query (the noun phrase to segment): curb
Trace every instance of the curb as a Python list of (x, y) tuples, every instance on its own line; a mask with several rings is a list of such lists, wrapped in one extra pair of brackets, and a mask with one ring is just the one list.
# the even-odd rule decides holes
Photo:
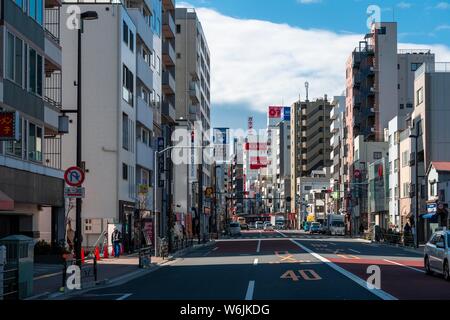
[(215, 239), (205, 244), (198, 245), (184, 249), (170, 256), (164, 260), (154, 265), (148, 269), (139, 269), (133, 272), (116, 277), (112, 279), (105, 279), (96, 283), (91, 282), (84, 285), (84, 286), (81, 290), (74, 292), (62, 292), (44, 293), (25, 299), (26, 300), (32, 300), (36, 299), (41, 300), (65, 300), (82, 295), (90, 291), (112, 287), (121, 285), (138, 278), (152, 273), (169, 264), (176, 262), (177, 259), (195, 250), (215, 245)]

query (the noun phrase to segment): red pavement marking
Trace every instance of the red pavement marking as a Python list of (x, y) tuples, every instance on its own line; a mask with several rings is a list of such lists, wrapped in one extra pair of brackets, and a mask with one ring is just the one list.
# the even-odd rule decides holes
[[(400, 266), (394, 265), (381, 259), (371, 259), (351, 260), (339, 258), (329, 258), (327, 259), (352, 273), (364, 280), (368, 279), (367, 269), (369, 265), (378, 265), (381, 270), (381, 289), (399, 299), (404, 300), (446, 300), (450, 299), (450, 284), (439, 277), (428, 276), (423, 273)], [(419, 268), (423, 268), (423, 262), (415, 260), (390, 260), (409, 266)]]
[(289, 240), (262, 240), (261, 243), (260, 253), (268, 253), (275, 254), (275, 252), (283, 253), (287, 251), (291, 254), (307, 253), (305, 251)]
[(249, 253), (247, 254), (255, 253), (257, 248), (258, 240), (253, 240), (255, 241), (229, 241), (219, 242), (215, 245), (218, 249), (213, 252), (214, 255), (220, 255), (226, 253)]

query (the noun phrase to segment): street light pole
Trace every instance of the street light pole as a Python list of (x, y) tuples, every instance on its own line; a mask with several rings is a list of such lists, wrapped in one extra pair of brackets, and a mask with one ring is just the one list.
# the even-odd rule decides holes
[[(94, 11), (88, 11), (80, 14), (80, 25), (78, 31), (77, 66), (77, 131), (76, 166), (84, 170), (82, 163), (82, 99), (81, 95), (82, 91), (81, 80), (81, 72), (82, 68), (81, 61), (81, 35), (83, 31), (84, 20), (94, 20), (98, 19), (98, 14)], [(82, 212), (82, 198), (76, 198), (76, 221), (75, 244), (76, 264), (81, 267), (82, 235), (82, 228), (81, 230), (82, 220), (81, 216)]]
[(415, 215), (414, 222), (415, 240), (414, 238), (416, 248), (419, 248), (419, 237), (418, 233), (419, 229), (418, 227), (419, 219), (419, 196), (418, 198), (419, 190), (419, 176), (418, 153), (418, 140), (420, 136), (420, 130), (421, 120), (420, 118), (416, 124), (416, 134), (414, 135), (411, 134), (410, 137), (415, 139)]

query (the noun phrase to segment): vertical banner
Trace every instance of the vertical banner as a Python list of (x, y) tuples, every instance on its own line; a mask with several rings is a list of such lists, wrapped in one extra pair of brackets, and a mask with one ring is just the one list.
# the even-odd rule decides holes
[[(164, 180), (165, 162), (164, 155), (160, 154), (157, 159), (154, 160), (159, 162), (157, 163), (158, 167), (158, 187), (163, 189), (164, 185)], [(162, 137), (158, 137), (157, 140), (157, 148), (158, 152), (160, 152), (164, 150), (164, 138)]]

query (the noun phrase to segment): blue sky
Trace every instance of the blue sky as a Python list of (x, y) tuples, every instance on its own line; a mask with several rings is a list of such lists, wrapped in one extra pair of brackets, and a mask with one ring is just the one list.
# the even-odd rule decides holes
[[(342, 92), (344, 84), (338, 77), (345, 64), (346, 56), (350, 54), (352, 44), (356, 46), (358, 38), (368, 31), (366, 25), (367, 17), (366, 10), (369, 5), (376, 4), (381, 8), (381, 21), (398, 21), (398, 43), (413, 44), (418, 47), (422, 45), (436, 50), (438, 61), (450, 61), (450, 5), (450, 1), (433, 1), (388, 0), (382, 1), (348, 0), (189, 0), (188, 4), (197, 9), (210, 45), (212, 64), (211, 77), (218, 90), (212, 89), (212, 93), (220, 97), (217, 101), (213, 97), (212, 114), (212, 126), (246, 127), (247, 115), (254, 115), (257, 127), (265, 127), (265, 109), (272, 104), (291, 104), (293, 98), (298, 96), (295, 90), (300, 92), (304, 81), (312, 81), (313, 95), (320, 96), (324, 94), (333, 95)], [(308, 41), (314, 41), (314, 32), (319, 34), (317, 41), (330, 41), (329, 45), (324, 45), (323, 50), (334, 50), (337, 45), (331, 43), (332, 37), (342, 39), (339, 43), (346, 43), (347, 47), (337, 48), (336, 59), (332, 64), (339, 64), (339, 69), (334, 70), (336, 79), (333, 83), (320, 76), (325, 70), (319, 66), (308, 68), (307, 60), (311, 61), (310, 55), (304, 52), (310, 47)], [(275, 61), (282, 64), (275, 69), (270, 69), (263, 63), (257, 63), (245, 70), (245, 74), (254, 72), (255, 82), (267, 77), (269, 84), (255, 84), (254, 101), (251, 96), (251, 89), (243, 89), (253, 84), (247, 79), (238, 85), (234, 89), (249, 91), (247, 96), (243, 93), (235, 98), (229, 98), (233, 91), (232, 87), (226, 87), (223, 83), (229, 81), (223, 69), (234, 69), (234, 74), (239, 74), (239, 63), (248, 64), (265, 56), (260, 53), (267, 49), (266, 63)], [(231, 53), (226, 55), (219, 51), (227, 50), (234, 51), (248, 48), (252, 51), (253, 40), (259, 37), (267, 39), (267, 47), (256, 41), (253, 56), (240, 60)], [(233, 25), (237, 34), (243, 25), (249, 32), (245, 43), (233, 43)], [(290, 83), (288, 78), (282, 87), (277, 85), (274, 73), (279, 69), (284, 78), (293, 77)], [(219, 27), (219, 23), (229, 25), (230, 35)], [(311, 54), (319, 55), (320, 46), (316, 46)], [(299, 65), (295, 73), (291, 70), (294, 63)], [(291, 66), (282, 66), (284, 61), (290, 61)], [(218, 78), (214, 79), (214, 71), (218, 69)], [(290, 45), (298, 41), (304, 42), (295, 46)], [(267, 100), (262, 100), (260, 95), (267, 95)], [(292, 84), (291, 92), (284, 89)], [(255, 33), (255, 28), (259, 28), (260, 33)], [(284, 57), (278, 54), (284, 50)], [(278, 51), (274, 50), (273, 46), (278, 47)], [(277, 42), (279, 36), (284, 38)], [(296, 54), (300, 57), (289, 57)], [(321, 64), (331, 63), (325, 61)]]

